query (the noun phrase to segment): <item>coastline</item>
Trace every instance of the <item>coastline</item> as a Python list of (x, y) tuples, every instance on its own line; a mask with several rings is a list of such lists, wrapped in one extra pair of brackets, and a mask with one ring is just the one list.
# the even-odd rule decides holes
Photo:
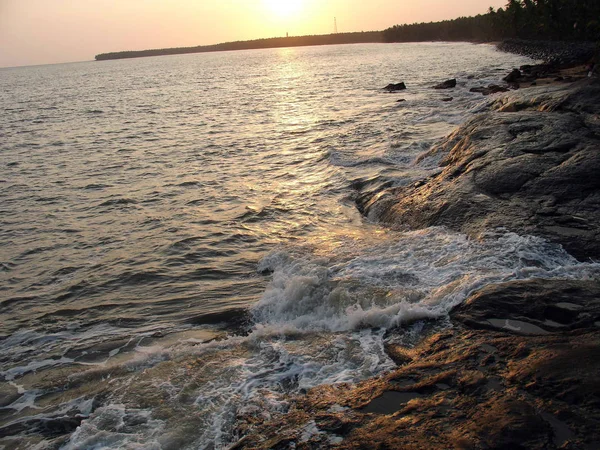
[[(245, 52), (208, 58), (199, 76), (197, 58), (174, 58), (159, 64), (91, 65), (81, 68), (86, 77), (57, 77), (55, 69), (39, 72), (74, 97), (38, 95), (39, 101), (6, 115), (11, 124), (35, 108), (48, 117), (47, 125), (20, 120), (14, 130), (49, 130), (15, 149), (3, 173), (15, 189), (6, 199), (19, 206), (7, 219), (33, 230), (14, 240), (16, 266), (9, 260), (3, 268), (24, 280), (11, 289), (3, 313), (9, 327), (0, 338), (4, 350), (2, 443), (10, 448), (103, 446), (158, 448), (451, 448), (592, 447), (580, 437), (594, 432), (594, 345), (597, 311), (599, 264), (581, 263), (547, 239), (494, 230), (486, 218), (495, 205), (506, 205), (520, 191), (481, 193), (478, 171), (488, 170), (497, 190), (511, 185), (515, 171), (526, 185), (541, 177), (503, 162), (543, 160), (542, 170), (581, 150), (582, 141), (595, 146), (595, 104), (579, 68), (557, 69), (483, 45), (441, 44), (315, 48), (292, 52), (298, 66), (270, 51), (256, 53), (256, 60), (231, 83), (231, 67), (244, 67)], [(467, 220), (447, 223), (399, 234), (391, 228), (411, 229), (402, 219), (435, 209), (435, 199), (454, 192)], [(538, 217), (563, 229), (589, 233), (584, 216), (566, 214), (562, 198), (539, 205), (533, 192), (522, 222)], [(36, 247), (56, 235), (37, 219), (61, 206), (83, 212), (64, 225), (64, 247)], [(11, 74), (13, 103), (50, 89), (54, 83), (25, 84), (18, 74)], [(386, 225), (376, 208), (400, 205), (404, 197), (416, 200), (406, 215), (399, 212)], [(554, 366), (516, 381), (515, 376), (555, 357), (548, 350), (562, 355)], [(495, 215), (502, 225), (513, 225), (510, 206)], [(580, 371), (561, 375), (559, 366), (570, 365), (573, 351)], [(372, 221), (361, 218), (355, 204), (372, 207)], [(513, 66), (534, 64), (509, 75), (514, 81), (499, 81)], [(400, 80), (397, 95), (377, 88)], [(41, 289), (48, 294), (23, 297), (19, 293)], [(432, 219), (449, 219), (447, 207)], [(571, 198), (569, 207), (576, 208), (582, 199)], [(32, 192), (20, 179), (41, 188)], [(202, 82), (203, 72), (218, 82)], [(437, 84), (452, 72), (457, 78)], [(101, 98), (94, 87), (106, 85)], [(485, 96), (500, 89), (508, 94)]]
[(378, 31), (370, 31), (366, 32), (352, 32), (321, 35), (295, 36), (268, 38), (245, 41), (241, 41), (229, 42), (211, 45), (206, 45), (191, 47), (152, 49), (135, 51), (124, 51), (103, 53), (95, 56), (96, 61), (116, 60), (156, 56), (181, 55), (181, 54), (204, 53), (275, 48), (296, 47), (326, 45), (352, 44), (363, 43), (382, 43), (382, 32)]
[[(329, 441), (328, 448), (478, 449), (523, 448), (567, 449), (599, 448), (600, 440), (600, 388), (594, 375), (600, 372), (600, 282), (593, 278), (580, 280), (535, 278), (527, 280), (511, 280), (489, 285), (473, 293), (449, 314), (453, 326), (441, 331), (426, 323), (426, 337), (414, 349), (389, 343), (386, 351), (399, 367), (384, 376), (352, 385), (319, 386), (296, 400), (287, 415), (256, 424), (233, 448), (315, 448)], [(441, 225), (479, 239), (499, 228), (521, 234), (537, 236), (564, 247), (582, 262), (599, 258), (600, 187), (597, 174), (600, 169), (600, 81), (596, 78), (587, 78), (583, 58), (568, 53), (550, 62), (520, 70), (521, 80), (507, 81), (512, 91), (490, 100), (486, 111), (471, 118), (438, 145), (422, 155), (418, 162), (439, 165), (439, 171), (429, 178), (408, 186), (387, 189), (357, 199), (360, 212), (391, 227), (411, 230)], [(253, 423), (250, 417), (241, 417), (242, 422)]]

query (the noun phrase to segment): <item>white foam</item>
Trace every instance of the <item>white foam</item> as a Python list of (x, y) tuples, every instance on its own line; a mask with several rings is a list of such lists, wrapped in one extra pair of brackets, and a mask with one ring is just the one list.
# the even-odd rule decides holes
[(540, 278), (588, 278), (600, 275), (600, 264), (579, 262), (560, 247), (535, 237), (518, 235), (506, 232), (490, 233), (477, 240), (440, 228), (429, 229), (401, 234), (396, 242), (388, 242), (362, 251), (351, 260), (333, 265), (327, 261), (278, 254), (269, 260), (269, 264), (280, 263), (274, 269), (273, 280), (261, 299), (253, 308), (253, 314), (258, 324), (257, 330), (279, 330), (284, 334), (288, 332), (345, 331), (369, 327), (393, 328), (417, 320), (447, 316), (451, 309), (462, 302), (474, 291), (488, 284), (516, 279)]
[[(152, 419), (152, 411), (136, 409), (128, 409), (124, 405), (114, 404), (97, 409), (88, 419), (84, 420), (71, 437), (68, 443), (62, 446), (61, 450), (106, 450), (115, 448), (137, 450), (161, 450), (160, 438), (164, 430), (164, 422), (156, 419)], [(127, 417), (135, 419), (127, 421)]]
[[(252, 309), (255, 325), (250, 335), (196, 346), (194, 351), (206, 356), (211, 352), (244, 347), (248, 352), (219, 365), (220, 376), (201, 388), (195, 404), (206, 411), (207, 422), (202, 436), (197, 443), (201, 447), (212, 445), (220, 449), (235, 440), (235, 417), (260, 414), (265, 421), (285, 412), (292, 397), (320, 384), (351, 383), (392, 370), (394, 365), (384, 351), (386, 329), (401, 326), (406, 328), (405, 342), (417, 341), (422, 329), (421, 319), (437, 318), (447, 322), (449, 312), (472, 292), (490, 283), (535, 277), (554, 278), (582, 278), (599, 276), (600, 265), (578, 262), (559, 247), (534, 237), (524, 237), (502, 231), (484, 236), (479, 240), (471, 240), (464, 235), (439, 228), (425, 230), (396, 235), (394, 240), (377, 245), (344, 249), (341, 259), (316, 258), (285, 251), (274, 252), (260, 262), (259, 270), (273, 270), (273, 279), (263, 296)], [(313, 426), (302, 432), (302, 439), (309, 440), (315, 438)]]

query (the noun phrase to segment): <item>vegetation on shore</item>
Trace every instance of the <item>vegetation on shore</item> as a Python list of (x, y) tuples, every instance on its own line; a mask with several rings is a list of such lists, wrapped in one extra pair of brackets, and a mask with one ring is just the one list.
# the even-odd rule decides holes
[(519, 39), (596, 41), (600, 40), (600, 2), (594, 0), (509, 0), (505, 8), (494, 9), (490, 7), (487, 13), (473, 17), (465, 17), (439, 22), (397, 25), (383, 31), (383, 41), (388, 42), (411, 42), (433, 40), (460, 41), (495, 41), (515, 38)]
[(325, 35), (314, 35), (294, 37), (283, 37), (231, 42), (204, 46), (173, 48), (144, 50), (142, 51), (127, 51), (99, 54), (94, 58), (99, 61), (106, 60), (168, 55), (224, 51), (288, 47), (322, 45), (348, 44), (361, 43), (373, 43), (382, 42), (382, 35), (380, 31), (373, 31), (371, 32), (363, 32), (341, 33)]

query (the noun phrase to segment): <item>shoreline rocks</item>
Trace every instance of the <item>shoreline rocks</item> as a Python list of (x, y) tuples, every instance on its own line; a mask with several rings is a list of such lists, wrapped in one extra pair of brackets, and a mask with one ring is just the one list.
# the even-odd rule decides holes
[[(390, 344), (386, 351), (398, 363), (398, 368), (382, 377), (364, 381), (355, 386), (344, 384), (317, 387), (295, 400), (287, 413), (256, 425), (249, 434), (232, 448), (269, 449), (274, 448), (405, 449), (591, 449), (600, 447), (600, 385), (596, 379), (600, 369), (599, 297), (600, 285), (594, 281), (528, 280), (502, 283), (486, 287), (472, 295), (451, 314), (457, 325), (443, 332), (432, 332), (413, 349)], [(523, 333), (514, 327), (480, 327), (480, 321), (500, 316), (505, 323), (553, 322), (554, 312), (551, 307), (571, 311), (567, 319), (573, 326), (551, 326), (542, 334)]]
[(382, 89), (388, 92), (395, 92), (407, 89), (405, 83), (403, 82), (399, 82), (401, 83), (393, 83), (389, 84), (385, 87)]
[(510, 39), (497, 44), (497, 48), (501, 51), (523, 55), (534, 59), (546, 61), (546, 65), (554, 66), (558, 69), (588, 62), (598, 51), (597, 43), (591, 42), (547, 41), (524, 40), (516, 39)]
[(362, 196), (357, 201), (359, 209), (365, 214), (396, 227), (415, 229), (442, 225), (475, 237), (486, 230), (502, 227), (520, 234), (537, 235), (559, 244), (578, 259), (600, 258), (600, 91), (600, 80), (586, 79), (571, 85), (545, 86), (516, 91), (491, 103), (491, 110), (468, 121), (440, 144), (422, 156), (420, 160), (440, 160), (440, 172), (422, 183), (388, 189), (371, 196)]
[(505, 92), (509, 92), (509, 88), (493, 84), (491, 84), (486, 87), (475, 87), (470, 89), (470, 92), (479, 93), (483, 94), (485, 96), (497, 93)]
[(444, 89), (448, 89), (455, 88), (457, 84), (457, 80), (455, 79), (449, 79), (451, 80), (447, 80), (435, 86), (434, 85), (434, 89), (438, 89), (439, 90)]

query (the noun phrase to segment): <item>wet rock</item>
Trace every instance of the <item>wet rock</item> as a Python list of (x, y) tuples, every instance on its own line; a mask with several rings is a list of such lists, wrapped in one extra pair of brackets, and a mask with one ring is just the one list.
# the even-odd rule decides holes
[(0, 385), (0, 408), (5, 407), (11, 404), (20, 398), (22, 396), (18, 392), (17, 388), (3, 381)]
[(374, 399), (367, 405), (359, 410), (366, 413), (385, 414), (392, 414), (402, 409), (406, 403), (414, 399), (420, 398), (421, 394), (414, 392), (408, 392), (386, 391), (380, 396)]
[(555, 67), (567, 66), (589, 61), (597, 50), (595, 43), (591, 42), (543, 41), (512, 39), (508, 39), (497, 45), (499, 50), (524, 55), (534, 59), (548, 61), (545, 65), (549, 65)]
[(600, 339), (598, 330), (569, 331), (545, 336), (524, 336), (490, 330), (473, 330), (460, 324), (452, 329), (429, 337), (412, 350), (414, 358), (411, 362), (384, 376), (354, 385), (319, 386), (294, 402), (289, 413), (255, 425), (239, 448), (266, 449), (279, 438), (297, 435), (312, 419), (323, 434), (313, 436), (302, 442), (303, 448), (332, 448), (326, 436), (344, 436), (334, 448), (351, 449), (383, 448), (392, 449), (514, 449), (597, 448), (600, 441), (600, 385), (596, 380), (600, 365)]
[(506, 92), (510, 90), (506, 87), (500, 86), (492, 84), (488, 85), (490, 86), (484, 87), (475, 87), (470, 89), (470, 92), (479, 93), (483, 94), (485, 96), (497, 93)]
[(435, 86), (434, 89), (448, 89), (455, 88), (457, 84), (457, 80), (455, 79), (449, 79), (451, 80), (447, 80)]
[(520, 70), (518, 69), (513, 69), (513, 71), (509, 73), (510, 74), (503, 78), (503, 81), (505, 81), (508, 83), (513, 83), (518, 81), (522, 78), (522, 74)]
[[(476, 445), (484, 444), (487, 448), (500, 449), (546, 448), (549, 443), (547, 436), (551, 435), (551, 428), (536, 411), (534, 405), (519, 399), (510, 397), (506, 399), (493, 399), (487, 402), (472, 416), (470, 429), (460, 437), (465, 441), (472, 441)], [(475, 434), (476, 439), (471, 438), (471, 433)]]
[(600, 320), (600, 281), (550, 280), (532, 279), (489, 285), (476, 293), (454, 311), (453, 318), (473, 328), (496, 329), (515, 334), (536, 334), (540, 335), (585, 328), (594, 329), (594, 322)]
[(393, 83), (389, 84), (385, 87), (383, 89), (388, 92), (394, 92), (404, 90), (406, 89), (406, 86), (404, 82), (399, 82), (401, 83)]
[[(492, 103), (490, 112), (475, 117), (421, 158), (442, 157), (440, 172), (421, 186), (410, 185), (386, 189), (369, 198), (359, 198), (358, 206), (364, 213), (388, 223), (415, 229), (433, 226), (445, 226), (475, 236), (486, 230), (503, 227), (520, 234), (538, 235), (560, 244), (569, 252), (580, 259), (600, 257), (600, 151), (600, 119), (600, 83), (593, 80), (583, 80), (572, 85), (534, 88), (515, 92)], [(542, 204), (549, 199), (554, 199), (549, 207)]]
[(0, 428), (0, 436), (7, 436), (16, 435), (22, 433), (30, 433), (35, 432), (41, 434), (42, 436), (51, 438), (73, 433), (85, 418), (81, 415), (77, 415), (72, 417), (66, 416), (60, 417), (38, 418), (21, 421), (15, 421), (4, 427)]

